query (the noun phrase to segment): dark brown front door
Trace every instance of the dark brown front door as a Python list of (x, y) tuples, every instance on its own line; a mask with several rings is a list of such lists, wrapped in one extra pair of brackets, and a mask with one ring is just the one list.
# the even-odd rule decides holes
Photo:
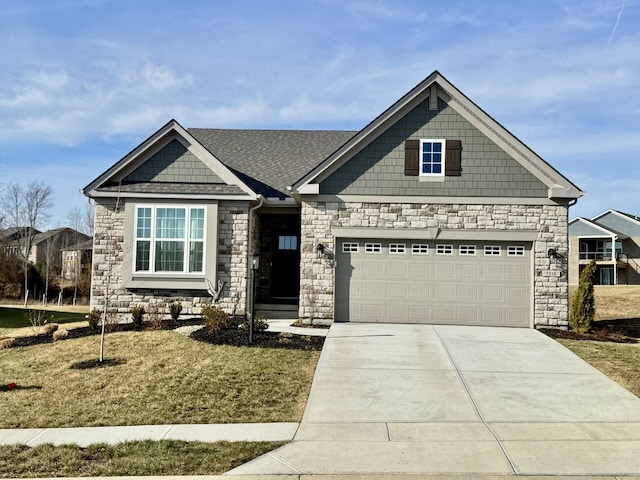
[(297, 231), (280, 231), (274, 233), (272, 245), (273, 249), (271, 276), (271, 297), (274, 299), (288, 299), (293, 300), (298, 298), (299, 294), (299, 275), (300, 253), (300, 239)]

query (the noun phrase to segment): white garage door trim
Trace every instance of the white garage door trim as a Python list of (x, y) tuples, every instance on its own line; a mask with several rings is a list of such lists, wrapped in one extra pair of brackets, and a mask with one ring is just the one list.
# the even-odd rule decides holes
[[(483, 241), (426, 239), (336, 238), (336, 258), (334, 306), (335, 321), (374, 322), (427, 323), (532, 327), (534, 306), (533, 243), (521, 241)], [(485, 247), (500, 246), (500, 255), (491, 257), (489, 249), (485, 254)], [(413, 245), (427, 245), (428, 252), (412, 251)], [(349, 245), (357, 246), (358, 251), (349, 253)], [(508, 247), (513, 247), (510, 256)]]

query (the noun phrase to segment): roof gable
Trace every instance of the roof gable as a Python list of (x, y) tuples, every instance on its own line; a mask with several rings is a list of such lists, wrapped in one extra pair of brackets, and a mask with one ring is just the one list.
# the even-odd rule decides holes
[(167, 197), (245, 199), (256, 199), (255, 192), (208, 150), (201, 145), (196, 139), (174, 119), (165, 125), (82, 190), (84, 194), (90, 197), (112, 197), (122, 194), (132, 197)]
[(569, 237), (596, 237), (600, 238), (606, 236), (616, 236), (616, 232), (607, 229), (583, 217), (576, 217), (569, 222), (568, 233)]
[(468, 122), (528, 171), (547, 187), (547, 197), (552, 198), (564, 198), (573, 199), (578, 198), (584, 193), (565, 177), (547, 163), (471, 101), (439, 73), (435, 71), (358, 133), (349, 141), (320, 164), (298, 180), (293, 186), (293, 191), (302, 194), (316, 194), (320, 192), (319, 183), (352, 159), (359, 152), (412, 111), (417, 105), (428, 100), (431, 106), (437, 105), (440, 99), (445, 102)]
[(633, 215), (610, 209), (598, 215), (592, 219), (593, 222), (607, 228), (621, 233), (630, 237), (640, 237), (640, 219), (639, 219)]

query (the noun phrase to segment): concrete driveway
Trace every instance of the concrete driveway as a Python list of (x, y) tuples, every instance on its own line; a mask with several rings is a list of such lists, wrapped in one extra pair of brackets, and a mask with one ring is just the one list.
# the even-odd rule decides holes
[(227, 474), (418, 474), (551, 475), (640, 475), (640, 400), (551, 339), (534, 330), (503, 328), (375, 324), (334, 324), (331, 328), (317, 368), (304, 417), (293, 442), (233, 470)]

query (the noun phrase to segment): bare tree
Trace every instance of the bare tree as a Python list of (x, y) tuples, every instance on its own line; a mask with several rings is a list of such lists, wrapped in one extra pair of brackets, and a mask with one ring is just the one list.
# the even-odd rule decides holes
[(88, 202), (83, 209), (81, 206), (75, 206), (67, 213), (66, 218), (67, 226), (86, 235), (91, 236), (93, 235), (93, 216), (94, 218), (93, 206)]
[(20, 230), (20, 237), (16, 240), (18, 245), (17, 253), (22, 261), (24, 280), (25, 308), (28, 300), (28, 275), (29, 259), (37, 229), (41, 225), (46, 222), (52, 203), (50, 198), (52, 191), (50, 187), (39, 181), (33, 181), (24, 186), (18, 183), (11, 183), (2, 197), (1, 203), (7, 225)]

